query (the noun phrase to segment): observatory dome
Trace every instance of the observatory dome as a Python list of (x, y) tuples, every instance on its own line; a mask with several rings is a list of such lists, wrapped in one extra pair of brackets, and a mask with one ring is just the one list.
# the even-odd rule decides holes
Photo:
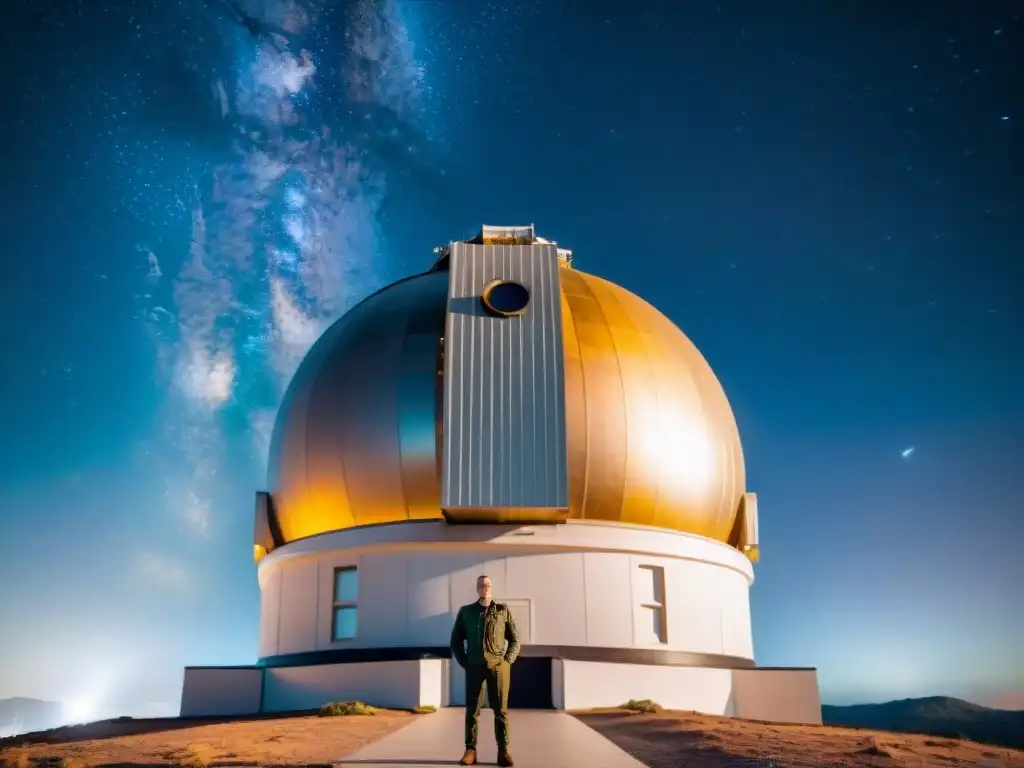
[[(563, 264), (558, 269), (564, 363), (565, 442), (570, 520), (612, 521), (671, 529), (729, 542), (745, 493), (744, 462), (736, 423), (724, 392), (707, 362), (686, 336), (653, 306), (618, 285)], [(318, 534), (369, 524), (440, 518), (444, 351), (449, 279), (443, 268), (393, 283), (367, 298), (335, 322), (311, 348), (289, 386), (274, 428), (269, 465), (269, 491), (281, 544)], [(480, 397), (489, 397), (481, 382)]]

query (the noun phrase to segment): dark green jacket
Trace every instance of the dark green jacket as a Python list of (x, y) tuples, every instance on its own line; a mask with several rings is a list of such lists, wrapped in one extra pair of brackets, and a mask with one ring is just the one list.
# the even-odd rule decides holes
[(450, 645), (452, 654), (460, 666), (475, 665), (485, 665), (492, 668), (498, 666), (502, 660), (513, 663), (518, 656), (520, 649), (519, 635), (511, 612), (505, 604), (492, 601), (486, 609), (476, 602), (460, 607), (451, 635)]

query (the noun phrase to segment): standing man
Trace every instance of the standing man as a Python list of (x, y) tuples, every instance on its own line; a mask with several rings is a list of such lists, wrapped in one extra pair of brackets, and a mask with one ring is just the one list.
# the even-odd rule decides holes
[(480, 575), (477, 580), (478, 600), (459, 609), (452, 632), (450, 644), (453, 657), (465, 670), (466, 695), (465, 736), (465, 752), (460, 762), (463, 766), (476, 764), (476, 750), (479, 713), (483, 703), (483, 687), (485, 683), (490, 707), (493, 712), (499, 766), (514, 766), (509, 750), (509, 735), (507, 711), (511, 664), (516, 660), (520, 649), (518, 633), (511, 613), (506, 605), (491, 601), (492, 582), (487, 575)]

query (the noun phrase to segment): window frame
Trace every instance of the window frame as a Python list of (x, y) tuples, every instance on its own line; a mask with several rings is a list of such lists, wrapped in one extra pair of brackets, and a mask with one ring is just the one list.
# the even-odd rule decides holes
[(652, 579), (653, 591), (652, 601), (639, 601), (639, 607), (645, 611), (657, 616), (659, 620), (658, 630), (655, 634), (656, 640), (647, 642), (656, 645), (668, 645), (666, 597), (666, 583), (664, 566), (651, 564), (641, 564), (637, 567)]
[[(335, 566), (332, 571), (332, 601), (330, 619), (330, 635), (332, 643), (341, 643), (353, 640), (358, 636), (359, 626), (358, 598), (359, 594), (359, 570), (357, 565)], [(355, 612), (356, 622), (354, 631), (350, 636), (340, 637), (336, 636), (337, 617), (340, 609), (351, 609)], [(341, 599), (338, 594), (339, 576), (342, 572), (353, 572), (356, 576), (356, 593), (354, 599)]]

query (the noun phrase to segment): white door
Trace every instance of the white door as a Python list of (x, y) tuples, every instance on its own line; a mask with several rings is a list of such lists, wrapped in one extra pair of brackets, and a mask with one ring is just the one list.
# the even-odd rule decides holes
[(532, 606), (530, 598), (509, 598), (501, 601), (508, 606), (516, 624), (521, 645), (528, 645), (532, 643)]

